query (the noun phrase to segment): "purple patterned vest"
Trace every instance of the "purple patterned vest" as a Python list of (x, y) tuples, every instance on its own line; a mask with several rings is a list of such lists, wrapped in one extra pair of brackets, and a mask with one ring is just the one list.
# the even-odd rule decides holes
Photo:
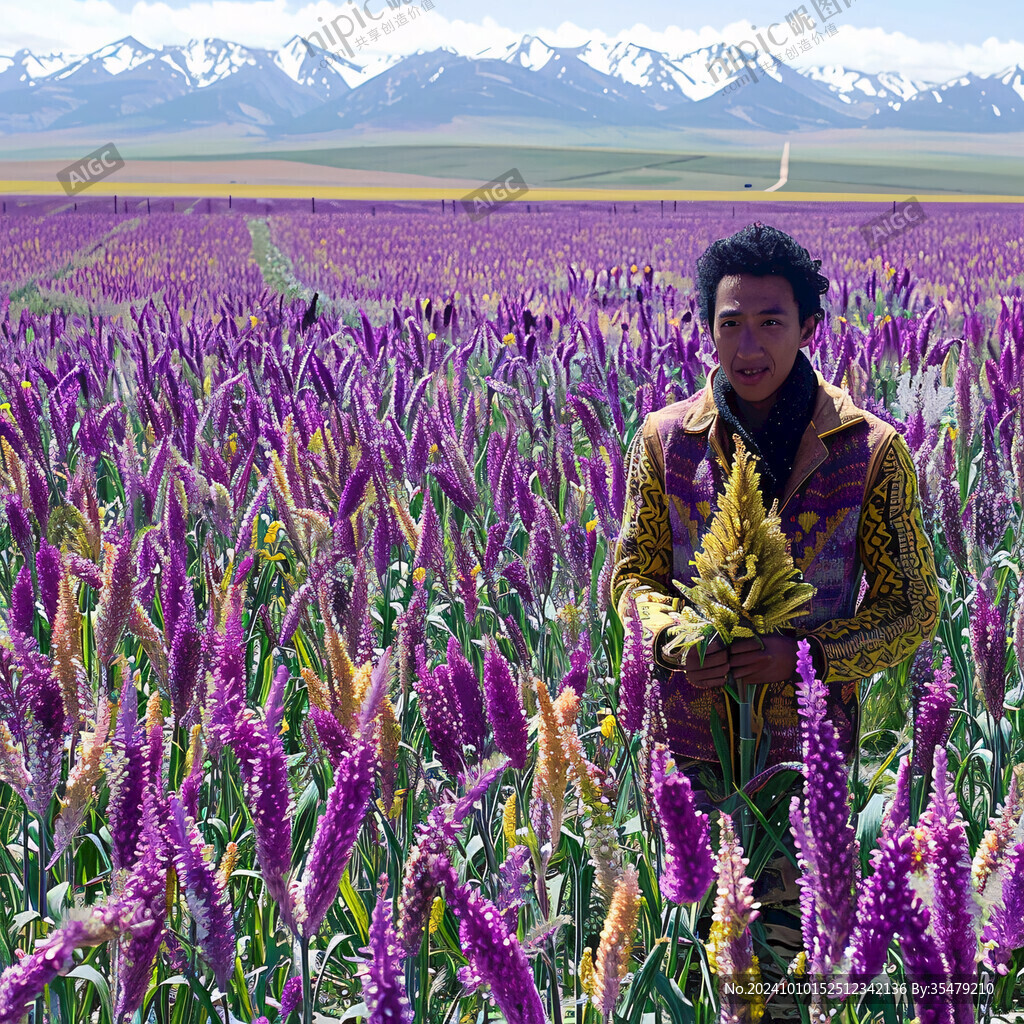
[[(819, 384), (814, 413), (802, 438), (780, 506), (781, 528), (789, 539), (794, 563), (816, 590), (807, 614), (796, 619), (793, 633), (799, 637), (833, 619), (854, 615), (862, 569), (858, 554), (858, 532), (867, 483), (892, 427), (856, 406), (846, 392), (827, 383), (817, 373)], [(725, 485), (725, 459), (731, 465), (732, 441), (722, 436), (724, 427), (710, 390), (715, 367), (704, 390), (650, 415), (664, 454), (664, 483), (673, 543), (673, 578), (691, 586), (697, 573), (692, 561)], [(684, 672), (659, 670), (670, 745), (676, 756), (718, 762), (711, 731), (711, 712), (715, 709), (734, 751), (738, 725), (735, 704), (719, 689), (701, 689), (688, 683)], [(801, 759), (800, 732), (794, 679), (760, 686), (754, 700), (755, 733), (760, 735), (758, 715), (771, 734), (767, 764)], [(857, 680), (829, 686), (829, 714), (839, 733), (843, 751), (852, 754), (859, 714)]]

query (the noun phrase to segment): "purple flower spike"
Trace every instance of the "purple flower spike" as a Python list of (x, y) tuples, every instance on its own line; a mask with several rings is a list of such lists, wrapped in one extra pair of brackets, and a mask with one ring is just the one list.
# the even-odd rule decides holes
[(712, 929), (720, 932), (714, 950), (717, 973), (737, 984), (721, 988), (721, 1022), (754, 1020), (753, 1008), (756, 1002), (763, 1000), (754, 987), (760, 980), (754, 958), (752, 934), (749, 925), (760, 916), (759, 905), (753, 898), (753, 882), (746, 872), (749, 861), (735, 833), (731, 816), (722, 813), (719, 853), (716, 866), (717, 892), (714, 908)]
[(832, 723), (826, 720), (825, 685), (815, 677), (809, 643), (801, 639), (798, 648), (798, 697), (805, 768), (805, 795), (802, 807), (798, 798), (792, 798), (791, 820), (803, 877), (799, 880), (801, 915), (810, 973), (827, 977), (840, 961), (850, 936), (854, 919), (854, 882), (859, 846), (850, 816), (847, 770), (839, 746), (838, 734)]
[(19, 713), (23, 722), (25, 765), (31, 778), (31, 789), (26, 795), (26, 806), (41, 818), (47, 818), (50, 803), (60, 780), (66, 717), (59, 681), (48, 658), (34, 649), (17, 651), (17, 660), (23, 674), (18, 693)]
[(31, 1004), (56, 977), (65, 973), (74, 966), (74, 953), (77, 948), (98, 945), (116, 934), (118, 926), (118, 914), (116, 909), (96, 908), (85, 919), (72, 919), (60, 929), (50, 934), (44, 943), (33, 952), (6, 969), (0, 976), (0, 1024), (19, 1024), (27, 1015)]
[(36, 557), (37, 577), (39, 582), (40, 596), (48, 621), (52, 626), (54, 622), (57, 608), (59, 586), (62, 569), (61, 551), (43, 539)]
[(349, 860), (372, 794), (377, 751), (372, 735), (343, 756), (335, 774), (334, 784), (328, 796), (324, 814), (320, 817), (304, 870), (297, 887), (295, 916), (303, 935), (308, 937), (316, 934), (328, 910), (337, 897), (338, 887)]
[(986, 951), (984, 964), (1004, 977), (1008, 972), (1009, 961), (1014, 951), (1024, 946), (1024, 843), (1018, 843), (1006, 859), (1002, 867), (1003, 878), (1000, 903), (994, 908), (982, 935), (982, 941)]
[(285, 982), (281, 993), (279, 1018), (283, 1023), (290, 1015), (301, 1007), (302, 999), (302, 982), (300, 977), (292, 977)]
[(495, 1003), (509, 1024), (547, 1024), (540, 995), (534, 982), (532, 969), (514, 932), (510, 931), (501, 912), (493, 904), (467, 885), (449, 884), (447, 890), (448, 901), (460, 923), (460, 945), (467, 959), (473, 981), (489, 985)]
[(462, 769), (462, 731), (461, 710), (455, 697), (451, 690), (447, 667), (442, 665), (432, 671), (426, 667), (424, 648), (421, 644), (416, 651), (417, 670), (414, 685), (419, 700), (421, 716), (426, 727), (435, 755), (449, 774), (456, 778)]
[(899, 936), (901, 953), (908, 980), (912, 987), (916, 981), (919, 987), (914, 990), (914, 1006), (919, 1024), (954, 1024), (954, 1015), (950, 997), (942, 994), (941, 989), (934, 983), (949, 978), (949, 968), (934, 936), (927, 928), (932, 914), (916, 897), (911, 912), (906, 919)]
[(884, 969), (889, 946), (895, 934), (903, 931), (907, 918), (911, 915), (912, 895), (908, 880), (914, 843), (911, 835), (905, 831), (890, 835), (883, 829), (878, 848), (872, 852), (873, 874), (862, 883), (858, 905), (857, 922), (851, 941), (851, 974), (864, 982), (871, 980)]
[(997, 606), (992, 599), (992, 580), (991, 569), (987, 569), (976, 590), (970, 629), (971, 648), (976, 666), (978, 682), (988, 711), (997, 720), (1003, 716), (1006, 684), (1006, 599), (1008, 591), (1004, 593), (1004, 600)]
[(140, 834), (145, 776), (143, 732), (138, 719), (138, 693), (133, 679), (129, 677), (123, 681), (120, 697), (113, 744), (106, 772), (110, 794), (107, 807), (108, 826), (111, 836), (111, 860), (115, 870), (128, 867), (133, 863)]
[(495, 743), (499, 750), (510, 758), (512, 767), (518, 770), (525, 769), (528, 753), (528, 738), (527, 721), (519, 687), (516, 682), (511, 668), (493, 641), (487, 647), (484, 662), (484, 685), (488, 714), (492, 724)]
[(367, 1010), (367, 1024), (413, 1024), (414, 1017), (405, 987), (404, 968), (405, 956), (399, 944), (393, 927), (390, 902), (386, 897), (386, 879), (382, 878), (378, 900), (373, 912), (369, 933), (368, 958), (360, 968), (359, 972), (364, 1000)]
[(18, 572), (11, 594), (11, 603), (9, 619), (9, 629), (18, 632), (24, 637), (32, 637), (35, 612), (33, 588), (30, 570), (28, 564), (23, 564)]
[(475, 748), (478, 759), (481, 753), (486, 735), (486, 724), (483, 697), (476, 671), (463, 654), (457, 637), (450, 636), (447, 645), (447, 663), (451, 687), (459, 704), (463, 724), (462, 743), (471, 745)]
[(538, 503), (535, 529), (531, 532), (527, 555), (533, 583), (536, 590), (542, 593), (548, 592), (551, 587), (555, 561), (555, 556), (550, 523), (551, 517), (543, 503)]
[(505, 917), (506, 926), (512, 933), (516, 929), (518, 909), (525, 905), (525, 898), (530, 885), (530, 852), (527, 846), (521, 844), (510, 848), (499, 870), (500, 886), (497, 905)]
[(185, 805), (175, 796), (171, 796), (169, 827), (174, 850), (175, 866), (183, 887), (190, 914), (196, 926), (196, 937), (201, 953), (213, 970), (218, 987), (225, 992), (235, 964), (235, 936), (230, 902), (226, 890), (219, 881), (215, 867), (203, 857), (203, 842), (194, 820), (186, 816)]
[(507, 564), (501, 571), (500, 575), (510, 584), (523, 601), (530, 605), (534, 604), (534, 593), (529, 583), (526, 568), (520, 560), (514, 559)]
[(652, 753), (651, 790), (658, 812), (665, 849), (664, 869), (660, 882), (661, 892), (673, 903), (697, 903), (704, 897), (714, 878), (714, 858), (710, 843), (709, 816), (696, 810), (691, 784), (686, 775), (679, 771), (667, 774), (672, 762), (664, 745), (658, 743)]
[(882, 834), (891, 836), (897, 834), (901, 830), (907, 827), (909, 821), (910, 803), (911, 761), (909, 757), (905, 755), (900, 761), (898, 768), (894, 795), (883, 816), (882, 825)]
[(6, 498), (5, 507), (9, 525), (13, 539), (21, 551), (25, 565), (30, 564), (35, 557), (35, 553), (30, 522), (20, 499), (17, 495)]
[(619, 702), (619, 717), (624, 729), (632, 733), (642, 727), (648, 684), (652, 674), (652, 663), (650, 649), (643, 641), (643, 628), (637, 609), (635, 600), (630, 592), (627, 604), (628, 610), (620, 673)]
[[(928, 836), (930, 852), (928, 868), (933, 886), (932, 908), (934, 928), (938, 943), (954, 980), (967, 983), (976, 977), (977, 920), (978, 910), (971, 883), (971, 863), (965, 826), (955, 794), (951, 792), (947, 766), (947, 755), (944, 746), (935, 749), (933, 787), (931, 800), (919, 823)], [(960, 1024), (974, 1022), (973, 1007), (970, 1000), (957, 1002), (954, 1009), (955, 1020)]]
[(154, 810), (151, 806), (146, 810), (138, 859), (118, 899), (118, 903), (125, 908), (126, 935), (119, 940), (117, 951), (117, 971), (118, 985), (114, 1008), (114, 1020), (120, 1024), (140, 1007), (149, 984), (155, 958), (165, 934), (167, 855), (167, 840), (155, 820)]
[(103, 575), (103, 587), (96, 616), (96, 650), (102, 663), (109, 666), (116, 656), (116, 650), (128, 624), (132, 606), (136, 569), (130, 532), (128, 527), (107, 546)]
[(592, 656), (592, 652), (589, 632), (584, 628), (580, 633), (576, 648), (570, 655), (570, 670), (563, 679), (560, 690), (569, 687), (574, 688), (580, 697), (584, 697)]
[(399, 903), (399, 931), (403, 947), (409, 953), (414, 952), (421, 939), (438, 883), (438, 871), (443, 871), (444, 854), (454, 842), (466, 818), (507, 765), (504, 761), (467, 783), (467, 791), (462, 797), (441, 803), (430, 812), (426, 822), (419, 825), (417, 842), (406, 860), (402, 887)]
[(917, 705), (917, 710), (914, 720), (914, 740), (913, 773), (928, 778), (932, 771), (935, 746), (944, 746), (948, 738), (952, 722), (952, 709), (956, 699), (957, 687), (954, 679), (951, 659), (947, 656), (940, 667), (931, 672), (931, 678), (925, 683)]
[(291, 867), (292, 843), (291, 824), (292, 810), (285, 755), (279, 729), (281, 710), (279, 702), (283, 694), (279, 668), (269, 696), (265, 720), (259, 721), (248, 708), (237, 715), (229, 735), (239, 767), (246, 799), (253, 821), (256, 843), (256, 856), (269, 895), (277, 904), (286, 923), (295, 931), (294, 906), (288, 879)]

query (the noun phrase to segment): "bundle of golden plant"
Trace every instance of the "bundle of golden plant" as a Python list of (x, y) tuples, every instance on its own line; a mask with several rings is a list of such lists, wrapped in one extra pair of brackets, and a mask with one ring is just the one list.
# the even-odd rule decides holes
[(727, 646), (736, 638), (767, 634), (789, 627), (793, 619), (808, 612), (806, 606), (816, 588), (799, 580), (800, 574), (791, 557), (788, 540), (782, 531), (777, 501), (767, 513), (760, 491), (760, 475), (739, 437), (734, 435), (736, 454), (718, 508), (704, 536), (702, 549), (694, 556), (698, 577), (692, 587), (673, 581), (687, 601), (663, 651), (667, 656), (717, 634)]

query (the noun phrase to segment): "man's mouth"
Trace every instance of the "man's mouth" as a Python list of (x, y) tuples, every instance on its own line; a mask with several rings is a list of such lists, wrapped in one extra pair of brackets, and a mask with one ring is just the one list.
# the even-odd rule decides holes
[(769, 372), (767, 367), (761, 367), (750, 369), (741, 369), (737, 371), (737, 377), (746, 384), (755, 384), (762, 380)]

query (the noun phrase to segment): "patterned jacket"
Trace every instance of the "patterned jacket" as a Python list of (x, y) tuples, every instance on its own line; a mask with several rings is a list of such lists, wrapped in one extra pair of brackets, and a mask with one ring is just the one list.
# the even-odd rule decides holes
[[(812, 418), (802, 438), (780, 506), (781, 528), (789, 539), (795, 564), (817, 589), (806, 613), (790, 635), (809, 640), (819, 677), (828, 685), (830, 714), (848, 761), (858, 738), (860, 681), (909, 657), (938, 627), (939, 597), (933, 549), (923, 527), (914, 466), (905, 442), (893, 427), (855, 405), (847, 392), (826, 382), (818, 375), (818, 390)], [(658, 642), (684, 600), (672, 584), (673, 578), (691, 586), (697, 572), (691, 563), (723, 487), (733, 450), (711, 392), (715, 366), (703, 390), (646, 417), (629, 450), (626, 507), (611, 580), (611, 597), (621, 619), (626, 621), (629, 583), (653, 655), (668, 727), (668, 742), (677, 757), (718, 762), (712, 737), (712, 711), (716, 711), (735, 757), (736, 705), (719, 689), (701, 689), (687, 682), (685, 672), (661, 659)], [(767, 764), (801, 759), (795, 678), (758, 687), (753, 712), (760, 747), (763, 724), (770, 730)], [(857, 607), (862, 577), (867, 586)]]

